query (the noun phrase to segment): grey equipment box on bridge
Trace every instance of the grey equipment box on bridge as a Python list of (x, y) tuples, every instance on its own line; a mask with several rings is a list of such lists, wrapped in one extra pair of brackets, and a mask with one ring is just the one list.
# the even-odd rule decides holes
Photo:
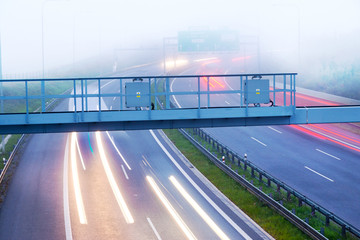
[(126, 103), (126, 107), (130, 108), (131, 107), (148, 107), (150, 106), (149, 95), (149, 83), (147, 82), (129, 82), (125, 83), (125, 91), (126, 97), (125, 101)]
[(269, 80), (267, 79), (253, 79), (252, 80), (248, 80), (246, 85), (246, 81), (245, 83), (245, 103), (248, 104), (256, 104), (265, 103), (265, 104), (270, 102), (269, 93)]

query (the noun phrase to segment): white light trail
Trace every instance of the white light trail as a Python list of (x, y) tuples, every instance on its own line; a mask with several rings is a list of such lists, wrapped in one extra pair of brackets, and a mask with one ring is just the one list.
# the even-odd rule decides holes
[(80, 222), (82, 224), (87, 224), (87, 220), (83, 202), (80, 185), (77, 167), (76, 148), (76, 133), (74, 132), (72, 133), (71, 142), (71, 157), (72, 171), (73, 181), (75, 193), (75, 197), (79, 216)]
[(187, 237), (189, 239), (196, 239), (196, 238), (188, 227), (184, 222), (176, 211), (162, 192), (158, 186), (155, 182), (152, 177), (148, 176), (146, 178), (157, 195), (158, 197), (169, 212), (179, 226)]
[(131, 170), (131, 168), (121, 153), (118, 149), (114, 142), (113, 137), (112, 139), (110, 135), (107, 130), (106, 133), (110, 140), (112, 144), (123, 161), (129, 170)]
[(188, 193), (181, 185), (176, 179), (173, 175), (169, 177), (170, 180), (176, 188), (181, 194), (188, 202), (201, 217), (217, 235), (220, 239), (226, 240), (230, 238), (216, 225), (216, 224), (209, 216), (199, 205)]
[(86, 169), (82, 155), (80, 149), (77, 137), (77, 135), (75, 132), (76, 143), (78, 151), (81, 161), (83, 169), (86, 170)]
[(97, 143), (99, 150), (101, 161), (103, 165), (105, 171), (110, 185), (117, 201), (120, 208), (124, 216), (127, 223), (129, 224), (134, 223), (134, 220), (130, 212), (122, 195), (116, 182), (108, 162), (102, 142), (101, 136), (100, 132), (96, 132), (96, 137)]
[(207, 58), (197, 59), (193, 61), (195, 62), (201, 62), (211, 60), (215, 60), (219, 58), (216, 57), (209, 57), (211, 58)]

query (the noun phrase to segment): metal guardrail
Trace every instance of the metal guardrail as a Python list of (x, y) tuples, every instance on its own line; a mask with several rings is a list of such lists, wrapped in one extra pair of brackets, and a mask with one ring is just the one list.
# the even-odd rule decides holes
[[(297, 191), (258, 167), (254, 164), (235, 153), (208, 134), (202, 130), (197, 128), (192, 131), (199, 136), (219, 152), (223, 154), (235, 164), (244, 169), (250, 168), (252, 177), (256, 178), (262, 182), (264, 177), (267, 179), (267, 185), (270, 186), (273, 182), (277, 187), (278, 192), (282, 189), (287, 192), (287, 198), (290, 199), (291, 195), (295, 196), (299, 201), (299, 205), (306, 204), (311, 207), (312, 213), (318, 212), (325, 216), (326, 220), (325, 223), (326, 227), (330, 224), (330, 220), (337, 224), (341, 227), (343, 236), (348, 231), (360, 239), (360, 231), (356, 228), (331, 212)], [(244, 186), (260, 199), (268, 204), (306, 233), (314, 239), (326, 239), (321, 233), (314, 229), (304, 221), (291, 212), (270, 196), (267, 195), (236, 172), (219, 160), (216, 155), (212, 153), (198, 142), (185, 131), (181, 129), (180, 132), (188, 139), (213, 162), (220, 168), (235, 180)], [(257, 178), (255, 172), (256, 172), (258, 176)]]
[(11, 165), (11, 163), (18, 149), (18, 147), (23, 139), (24, 138), (24, 134), (23, 134), (18, 141), (10, 155), (4, 167), (1, 172), (0, 177), (0, 184), (2, 184), (2, 182), (10, 165)]

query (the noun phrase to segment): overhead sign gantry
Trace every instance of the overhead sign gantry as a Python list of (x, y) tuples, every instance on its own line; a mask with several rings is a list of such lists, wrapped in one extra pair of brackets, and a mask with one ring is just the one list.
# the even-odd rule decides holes
[[(134, 77), (81, 78), (61, 79), (14, 79), (0, 80), (9, 87), (15, 86), (19, 89), (24, 88), (19, 95), (0, 96), (0, 100), (5, 105), (13, 103), (23, 104), (23, 110), (16, 112), (1, 112), (0, 117), (0, 134), (64, 132), (78, 131), (119, 130), (131, 130), (169, 128), (204, 127), (249, 126), (264, 125), (351, 122), (360, 122), (360, 106), (304, 107), (296, 107), (296, 73), (277, 73), (275, 74), (248, 74), (214, 75), (160, 76), (145, 76), (135, 77), (143, 81), (134, 81)], [(73, 92), (62, 95), (47, 95), (45, 91), (29, 91), (29, 86), (40, 86), (40, 81), (45, 81), (45, 87), (49, 84), (60, 84), (64, 81), (71, 81), (73, 86)], [(29, 112), (29, 104), (38, 101), (45, 103), (50, 99), (67, 102), (69, 108), (61, 111), (57, 110), (49, 111), (42, 107), (39, 112)], [(185, 82), (182, 86), (194, 86), (193, 89), (172, 89), (171, 85), (175, 81)], [(232, 99), (231, 106), (218, 99), (219, 95)], [(183, 106), (173, 103), (187, 100), (187, 104)], [(222, 87), (217, 87), (216, 82), (223, 82)]]

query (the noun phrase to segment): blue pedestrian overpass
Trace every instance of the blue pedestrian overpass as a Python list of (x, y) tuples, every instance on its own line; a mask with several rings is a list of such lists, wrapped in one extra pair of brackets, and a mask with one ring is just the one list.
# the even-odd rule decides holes
[[(1, 106), (0, 123), (0, 134), (70, 132), (74, 131), (123, 130), (157, 129), (174, 128), (279, 125), (321, 123), (354, 122), (360, 122), (360, 106), (296, 107), (296, 73), (277, 73), (275, 74), (248, 74), (214, 75), (160, 76), (89, 78), (51, 79), (1, 79), (2, 88), (17, 89), (16, 93), (8, 92), (0, 97)], [(54, 95), (48, 93), (49, 87), (53, 88), (62, 84), (67, 84), (69, 90), (63, 94)], [(45, 105), (52, 101), (59, 103), (57, 108), (51, 110)], [(32, 106), (37, 104), (41, 107), (36, 111), (31, 111)], [(17, 106), (13, 110), (11, 106)]]

